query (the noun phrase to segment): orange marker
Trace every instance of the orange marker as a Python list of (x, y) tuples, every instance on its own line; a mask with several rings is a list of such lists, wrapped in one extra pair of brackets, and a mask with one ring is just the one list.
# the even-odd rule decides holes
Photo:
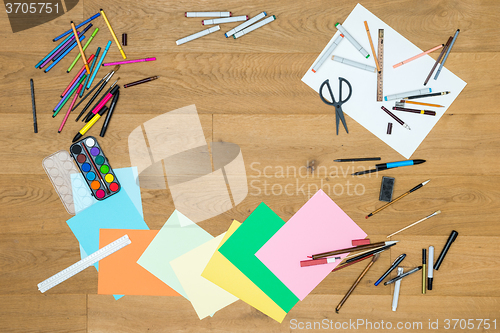
[(73, 21), (71, 21), (71, 27), (75, 36), (75, 39), (79, 48), (80, 53), (85, 67), (88, 75), (90, 74), (90, 69), (82, 47), (81, 43), (79, 39), (78, 34), (76, 30), (75, 25)]

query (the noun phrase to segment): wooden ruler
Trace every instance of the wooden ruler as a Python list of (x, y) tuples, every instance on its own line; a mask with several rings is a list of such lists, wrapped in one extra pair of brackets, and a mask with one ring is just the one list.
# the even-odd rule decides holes
[(384, 29), (379, 29), (378, 38), (378, 52), (377, 57), (379, 64), (380, 69), (380, 73), (377, 74), (377, 101), (383, 101), (383, 76), (384, 60), (383, 62), (384, 56)]

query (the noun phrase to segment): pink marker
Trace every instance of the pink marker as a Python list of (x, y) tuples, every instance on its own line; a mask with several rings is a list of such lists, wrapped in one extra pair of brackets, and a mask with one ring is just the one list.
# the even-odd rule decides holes
[[(74, 78), (66, 88), (61, 95), (61, 98), (63, 98), (66, 94), (70, 90), (73, 85), (78, 79), (86, 68), (85, 67), (84, 65)], [(93, 54), (86, 60), (89, 62), (91, 62), (93, 60), (94, 56), (94, 54)]]
[(75, 94), (67, 112), (62, 122), (58, 131), (59, 134), (62, 130), (66, 122), (73, 107), (80, 92), (83, 87), (83, 86), (81, 83)]
[(94, 109), (89, 113), (85, 119), (85, 123), (86, 122), (90, 121), (94, 115), (98, 113), (103, 107), (113, 96), (119, 88), (119, 86), (117, 85), (110, 91)]
[(148, 58), (132, 60), (128, 60), (116, 62), (106, 63), (102, 64), (102, 66), (110, 66), (126, 64), (133, 63), (141, 62), (154, 61), (156, 60), (156, 57), (151, 57), (153, 58)]

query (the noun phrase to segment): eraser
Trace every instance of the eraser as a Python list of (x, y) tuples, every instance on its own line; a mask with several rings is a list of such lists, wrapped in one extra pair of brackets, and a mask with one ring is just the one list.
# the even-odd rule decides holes
[(357, 240), (352, 240), (352, 246), (355, 246), (366, 245), (370, 244), (370, 239), (355, 239)]
[(392, 200), (395, 178), (391, 177), (387, 177), (385, 175), (382, 179), (380, 192), (379, 199), (380, 201), (384, 201), (389, 202)]

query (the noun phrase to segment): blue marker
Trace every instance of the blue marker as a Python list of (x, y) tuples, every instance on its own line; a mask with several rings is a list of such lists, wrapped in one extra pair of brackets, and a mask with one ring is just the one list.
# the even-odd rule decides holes
[(60, 50), (60, 49), (70, 38), (74, 37), (74, 35), (70, 35), (65, 39), (55, 48), (46, 56), (38, 63), (35, 66), (35, 68), (39, 68), (42, 63), (43, 63), (56, 52)]
[(100, 68), (103, 61), (110, 47), (112, 42), (110, 41), (108, 41), (104, 51), (95, 67), (95, 68), (92, 74), (91, 73), (91, 78), (90, 78), (86, 87), (86, 89), (88, 89), (90, 88), (95, 77)]
[[(91, 74), (92, 73), (94, 69), (101, 50), (101, 47), (98, 47), (93, 60), (92, 65), (90, 69)], [(90, 77), (90, 74), (86, 79), (83, 85), (84, 88), (86, 86), (88, 81)], [(80, 98), (82, 97), (85, 90), (83, 87), (80, 92)]]
[[(96, 14), (85, 21), (81, 23), (75, 27), (77, 29), (89, 22), (100, 16), (100, 13), (98, 13)], [(53, 39), (54, 42), (58, 40), (71, 33), (72, 33), (72, 29), (70, 29), (61, 35)]]
[[(43, 71), (46, 73), (52, 68), (68, 54), (69, 54), (69, 52), (77, 46), (76, 40), (72, 46), (68, 49), (51, 64), (49, 65), (50, 66)], [(81, 41), (86, 38), (85, 37), (84, 35), (81, 35), (79, 39), (81, 43)]]
[(375, 165), (375, 169), (366, 170), (354, 173), (351, 175), (361, 175), (365, 174), (384, 170), (392, 168), (415, 165), (420, 164), (426, 162), (426, 160), (418, 159), (414, 160), (411, 160), (403, 161), (378, 164)]
[(375, 286), (378, 286), (383, 280), (385, 278), (389, 275), (392, 270), (393, 270), (405, 259), (406, 255), (407, 254), (401, 254), (393, 263), (387, 271), (375, 282)]

